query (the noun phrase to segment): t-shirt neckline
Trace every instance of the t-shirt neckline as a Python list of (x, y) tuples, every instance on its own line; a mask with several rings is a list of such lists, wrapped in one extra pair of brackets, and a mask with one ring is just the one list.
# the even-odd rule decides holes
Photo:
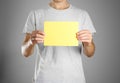
[(64, 12), (69, 11), (72, 7), (71, 3), (70, 6), (67, 8), (62, 10), (56, 9), (52, 7), (49, 5), (48, 6), (48, 10), (55, 12)]

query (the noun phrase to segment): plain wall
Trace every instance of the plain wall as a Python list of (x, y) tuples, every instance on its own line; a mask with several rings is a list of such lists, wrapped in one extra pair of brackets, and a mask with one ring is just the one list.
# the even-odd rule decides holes
[[(92, 20), (97, 32), (94, 38), (94, 40), (96, 47), (96, 51), (94, 57), (90, 58), (88, 58), (85, 56), (81, 57), (83, 58), (83, 65), (87, 82), (88, 83), (120, 83), (120, 78), (119, 80), (120, 74), (120, 66), (119, 61), (120, 57), (119, 53), (120, 41), (119, 33), (120, 29), (120, 15), (120, 0), (70, 0), (71, 4), (79, 8), (84, 9), (88, 12), (91, 17)], [(28, 58), (27, 58), (21, 55), (21, 46), (25, 35), (22, 32), (25, 23), (28, 15), (31, 10), (35, 10), (41, 8), (45, 8), (50, 0), (1, 0), (0, 3), (0, 83), (32, 83), (32, 79), (34, 72), (35, 55)]]

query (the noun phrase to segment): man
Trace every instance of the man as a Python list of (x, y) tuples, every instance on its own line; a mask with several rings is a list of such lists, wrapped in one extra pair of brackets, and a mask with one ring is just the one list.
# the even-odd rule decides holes
[[(82, 56), (82, 49), (83, 47), (83, 52), (86, 56), (91, 57), (94, 55), (95, 50), (95, 46), (93, 40), (93, 34), (97, 32), (96, 31), (88, 14), (86, 11), (73, 7), (67, 0), (52, 0), (49, 4), (48, 9), (44, 10), (42, 9), (34, 11), (32, 11), (29, 15), (25, 26), (23, 30), (24, 34), (25, 32), (26, 34), (22, 47), (22, 56), (23, 54), (26, 58), (27, 57), (33, 54), (35, 46), (37, 49), (37, 54), (36, 52), (37, 58), (37, 60), (35, 69), (34, 82), (37, 83), (85, 83), (85, 79), (83, 70), (82, 65), (81, 54)], [(43, 26), (45, 21), (77, 21), (81, 24), (79, 26), (79, 30), (76, 34), (76, 38), (83, 44), (79, 44), (79, 46), (60, 46), (62, 47), (56, 46), (45, 46), (43, 45), (45, 34), (43, 30), (44, 27)]]

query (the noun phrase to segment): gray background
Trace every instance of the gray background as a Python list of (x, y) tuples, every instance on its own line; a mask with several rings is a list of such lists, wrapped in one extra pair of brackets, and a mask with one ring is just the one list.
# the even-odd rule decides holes
[[(118, 0), (70, 0), (70, 1), (74, 6), (87, 10), (91, 17), (97, 32), (97, 33), (94, 38), (95, 43), (96, 45), (96, 49), (95, 56), (91, 58), (86, 58), (88, 57), (83, 56), (83, 62), (86, 80), (87, 80), (87, 83), (120, 83), (120, 71), (119, 73), (120, 68), (119, 59), (120, 59), (119, 50), (119, 43), (120, 41), (119, 36), (120, 26), (119, 28), (120, 20), (119, 22), (120, 16), (120, 1)], [(22, 32), (22, 30), (26, 21), (28, 15), (31, 10), (39, 9), (40, 8), (45, 8), (50, 0), (0, 0), (0, 83), (32, 83), (32, 77), (34, 73), (34, 70), (35, 56), (32, 56), (28, 58), (23, 57), (21, 54), (21, 46), (24, 36)]]

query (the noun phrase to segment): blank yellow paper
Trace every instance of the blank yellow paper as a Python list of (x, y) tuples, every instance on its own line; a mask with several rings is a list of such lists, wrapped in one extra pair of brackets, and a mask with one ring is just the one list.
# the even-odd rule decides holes
[(78, 46), (78, 41), (76, 37), (76, 33), (78, 32), (78, 28), (79, 24), (78, 22), (61, 22), (51, 21), (48, 21), (44, 22), (44, 30), (45, 34), (44, 45), (47, 46)]

